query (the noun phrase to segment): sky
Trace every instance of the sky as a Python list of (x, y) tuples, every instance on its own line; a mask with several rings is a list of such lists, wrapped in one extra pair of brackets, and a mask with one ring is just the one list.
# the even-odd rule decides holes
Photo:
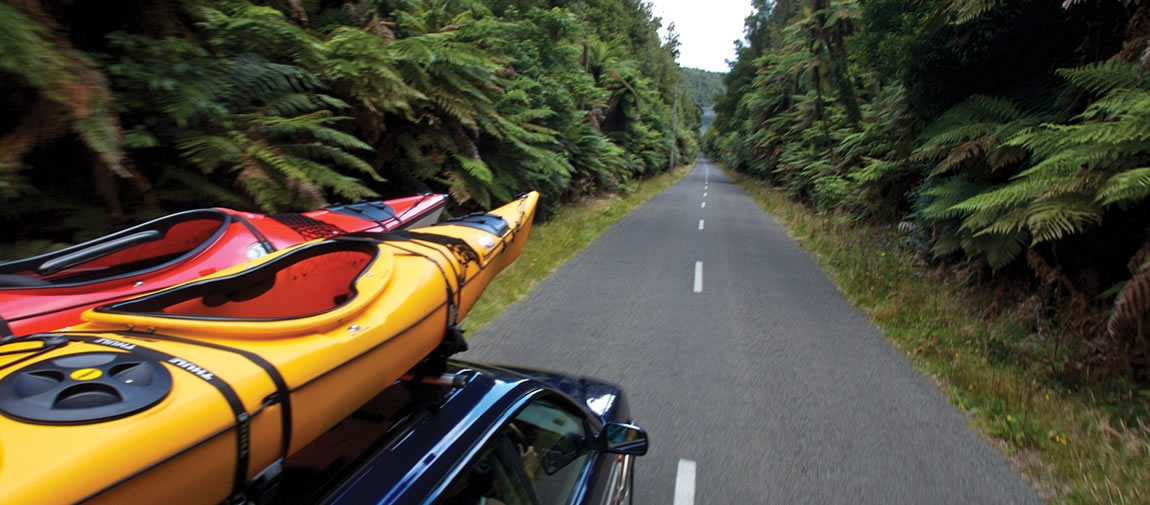
[(725, 60), (735, 60), (734, 41), (743, 38), (744, 20), (752, 11), (751, 0), (650, 0), (654, 16), (662, 18), (664, 27), (660, 30), (660, 38), (666, 38), (666, 28), (673, 22), (680, 41), (680, 55), (678, 61), (680, 66), (725, 73), (730, 70)]

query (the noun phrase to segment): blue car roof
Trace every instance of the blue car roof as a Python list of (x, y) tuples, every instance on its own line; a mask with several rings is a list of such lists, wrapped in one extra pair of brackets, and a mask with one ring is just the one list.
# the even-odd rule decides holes
[[(573, 378), (556, 372), (451, 361), (447, 373), (467, 381), (462, 387), (412, 382), (394, 386), (383, 393), (378, 405), (369, 404), (313, 445), (320, 446), (311, 453), (305, 447), (286, 464), (279, 504), (312, 503), (324, 496), (320, 502), (335, 505), (359, 504), (420, 503), (445, 484), (452, 471), (485, 443), (493, 428), (529, 399), (541, 394), (563, 393), (580, 405), (590, 418), (603, 422), (624, 407), (617, 386), (602, 381)], [(595, 403), (598, 408), (610, 403), (607, 410), (588, 408), (588, 403)], [(318, 496), (312, 494), (317, 486), (324, 491)], [(595, 398), (584, 398), (583, 391), (591, 393)], [(348, 447), (344, 452), (338, 451), (342, 444)], [(383, 433), (369, 435), (372, 429)], [(405, 406), (392, 412), (399, 403)], [(374, 443), (363, 444), (370, 437)]]

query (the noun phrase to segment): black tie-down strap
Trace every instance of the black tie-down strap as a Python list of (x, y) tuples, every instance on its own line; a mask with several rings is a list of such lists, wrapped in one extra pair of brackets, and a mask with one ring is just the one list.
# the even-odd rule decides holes
[(452, 288), (442, 265), (431, 259), (429, 255), (408, 249), (394, 243), (398, 242), (426, 242), (446, 247), (451, 254), (455, 256), (456, 262), (452, 262), (443, 251), (437, 251), (444, 259), (451, 268), (456, 280), (455, 284), (461, 291), (466, 282), (465, 276), (466, 268), (457, 269), (455, 264), (465, 265), (472, 263), (480, 264), (480, 255), (465, 241), (458, 238), (434, 234), (409, 231), (392, 231), (381, 233), (356, 233), (347, 237), (361, 237), (384, 242), (390, 242), (392, 246), (411, 254), (422, 257), (437, 265), (443, 275), (447, 289), (449, 308), (449, 327), (458, 324), (458, 306), (460, 302), (461, 292), (457, 292)]
[(463, 239), (443, 235), (410, 231), (391, 231), (380, 233), (357, 233), (350, 236), (370, 238), (376, 240), (393, 242), (397, 241), (420, 242), (428, 242), (447, 247), (460, 262), (464, 264), (473, 262), (478, 263), (480, 258), (477, 252)]
[(276, 393), (268, 396), (263, 402), (264, 407), (276, 403), (280, 404), (282, 423), (281, 458), (259, 474), (249, 483), (246, 478), (250, 465), (250, 415), (233, 389), (224, 381), (210, 371), (187, 360), (128, 341), (96, 336), (60, 332), (27, 338), (43, 340), (47, 343), (61, 341), (57, 344), (47, 345), (39, 354), (66, 345), (67, 341), (80, 341), (138, 354), (155, 361), (164, 362), (194, 375), (216, 388), (226, 400), (236, 419), (237, 445), (237, 459), (232, 493), (224, 503), (233, 504), (261, 504), (269, 502), (273, 498), (277, 488), (283, 460), (287, 457), (291, 442), (292, 424), (292, 412), (289, 389), (283, 377), (271, 363), (251, 352), (218, 344), (152, 333), (120, 332), (121, 336), (129, 338), (138, 337), (147, 339), (185, 343), (238, 354), (248, 359), (265, 371), (276, 387)]
[(204, 381), (216, 389), (227, 402), (235, 418), (237, 448), (232, 493), (227, 501), (239, 504), (246, 493), (246, 477), (250, 464), (250, 415), (246, 410), (239, 396), (229, 384), (210, 371), (189, 361), (161, 351), (145, 347), (135, 343), (103, 337), (76, 335), (67, 335), (68, 340), (79, 341), (104, 346), (142, 356), (155, 361), (167, 363)]
[(348, 237), (362, 237), (385, 242), (392, 242), (392, 246), (411, 254), (427, 259), (438, 267), (445, 282), (448, 307), (447, 325), (443, 341), (432, 353), (413, 369), (413, 374), (421, 376), (432, 376), (441, 374), (446, 367), (446, 361), (450, 356), (468, 349), (458, 317), (462, 294), (462, 289), (465, 283), (465, 269), (456, 269), (455, 264), (445, 257), (452, 269), (458, 291), (453, 286), (446, 269), (427, 254), (399, 246), (393, 242), (427, 242), (445, 246), (456, 258), (460, 264), (479, 263), (480, 257), (470, 245), (462, 239), (435, 234), (406, 231), (391, 231), (383, 233), (356, 233)]
[(127, 337), (136, 337), (155, 340), (174, 342), (213, 349), (236, 354), (243, 357), (263, 370), (275, 386), (277, 392), (264, 399), (263, 403), (265, 407), (276, 403), (280, 404), (281, 420), (281, 458), (286, 459), (290, 450), (293, 427), (292, 420), (293, 409), (291, 399), (291, 391), (283, 376), (273, 364), (261, 356), (253, 352), (216, 343), (155, 333), (148, 333), (123, 331), (117, 333)]
[(448, 327), (443, 340), (437, 348), (413, 367), (410, 372), (415, 378), (428, 377), (437, 377), (443, 375), (447, 368), (447, 361), (452, 355), (468, 350), (468, 346), (463, 336), (462, 325), (456, 324)]

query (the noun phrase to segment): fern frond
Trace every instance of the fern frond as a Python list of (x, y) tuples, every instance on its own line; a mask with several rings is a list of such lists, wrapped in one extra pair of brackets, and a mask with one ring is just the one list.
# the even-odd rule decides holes
[(1000, 0), (959, 0), (948, 4), (954, 15), (953, 24), (965, 24), (980, 18), (981, 16), (999, 5)]
[(198, 24), (210, 34), (210, 43), (214, 46), (225, 49), (232, 54), (260, 54), (277, 61), (289, 61), (306, 68), (316, 68), (322, 57), (322, 47), (305, 30), (294, 24), (275, 8), (253, 5), (246, 1), (232, 1), (222, 0), (213, 3), (216, 8), (201, 8), (195, 13), (203, 20)]
[(1145, 260), (1150, 253), (1150, 243), (1142, 247), (1132, 258), (1128, 266), (1133, 276), (1123, 286), (1116, 297), (1110, 318), (1107, 323), (1107, 331), (1112, 337), (1123, 338), (1133, 337), (1140, 330), (1145, 333), (1146, 314), (1150, 313), (1150, 268)]
[(884, 179), (905, 169), (905, 164), (900, 161), (890, 161), (871, 158), (864, 158), (865, 164), (860, 168), (851, 172), (850, 176), (857, 184), (868, 184), (875, 183)]
[(1007, 167), (1011, 167), (1028, 159), (1031, 153), (1025, 149), (1014, 146), (1002, 146), (990, 152), (987, 159), (992, 171), (997, 171)]
[(0, 53), (0, 71), (22, 79), (57, 104), (67, 104), (72, 101), (63, 85), (76, 83), (78, 78), (72, 70), (66, 54), (50, 42), (51, 32), (49, 28), (33, 20), (16, 6), (6, 2), (0, 4), (0, 47), (4, 48)]
[(969, 233), (959, 229), (954, 223), (946, 222), (936, 226), (932, 237), (931, 252), (935, 257), (941, 257), (955, 253), (963, 250), (963, 246), (968, 240)]
[(281, 147), (285, 153), (289, 153), (295, 157), (307, 160), (321, 160), (329, 162), (333, 165), (352, 169), (369, 176), (377, 182), (387, 182), (384, 178), (379, 175), (371, 165), (358, 157), (352, 155), (341, 149), (321, 144), (298, 144), (296, 145), (285, 145)]
[(1058, 74), (1066, 78), (1075, 85), (1083, 88), (1095, 94), (1102, 94), (1119, 89), (1140, 88), (1144, 82), (1144, 78), (1136, 63), (1100, 62), (1074, 68), (1057, 70)]
[(967, 121), (985, 123), (1007, 123), (1022, 118), (1025, 114), (1012, 100), (982, 95), (974, 95), (961, 102), (953, 117)]
[(291, 116), (303, 114), (318, 109), (330, 108), (334, 109), (346, 107), (348, 105), (342, 101), (326, 95), (307, 93), (287, 93), (275, 97), (268, 101), (261, 109), (268, 114), (274, 116)]
[[(1026, 204), (1042, 193), (1048, 186), (1046, 181), (1027, 178), (1013, 181), (1008, 184), (992, 187), (985, 187), (983, 191), (955, 205), (954, 209), (967, 212), (996, 211), (1003, 211)], [(976, 223), (975, 228), (984, 227), (986, 223)]]
[(1097, 199), (1102, 205), (1138, 203), (1150, 195), (1150, 167), (1141, 167), (1118, 173), (1109, 178), (1101, 187), (1098, 192)]
[(1041, 159), (1038, 163), (1016, 175), (1014, 179), (1040, 179), (1051, 184), (1066, 181), (1077, 173), (1091, 171), (1101, 171), (1120, 154), (1120, 149), (1102, 149), (1092, 146), (1072, 146), (1063, 149), (1053, 154)]
[(242, 153), (242, 149), (229, 138), (220, 136), (209, 135), (192, 137), (179, 142), (176, 146), (187, 160), (197, 167), (204, 173), (211, 173), (217, 168), (223, 165), (234, 163), (238, 156)]
[(123, 166), (125, 156), (123, 150), (123, 132), (120, 127), (118, 117), (112, 112), (107, 109), (112, 105), (101, 100), (95, 100), (89, 114), (85, 117), (77, 118), (73, 126), (74, 130), (87, 146), (100, 157), (109, 170), (123, 178), (129, 178), (133, 177)]
[(1072, 142), (1077, 145), (1090, 144), (1116, 146), (1133, 144), (1139, 148), (1150, 148), (1150, 120), (1140, 116), (1118, 121), (1096, 122), (1090, 122), (1065, 128), (1067, 133), (1072, 132), (1072, 136), (1068, 135), (1067, 143)]
[(1035, 203), (1027, 209), (1027, 226), (1032, 236), (1034, 244), (1061, 239), (1065, 236), (1082, 233), (1091, 226), (1099, 224), (1102, 220), (1101, 208), (1087, 195), (1070, 193), (1053, 198), (1044, 199)]
[(456, 154), (453, 157), (466, 173), (480, 182), (485, 183), (490, 183), (493, 178), (492, 172), (485, 162), (479, 159), (475, 159)]
[(1029, 236), (1025, 233), (1019, 232), (1005, 235), (985, 235), (978, 238), (982, 240), (977, 246), (984, 252), (987, 262), (993, 270), (1000, 270), (1020, 257), (1029, 242)]
[[(371, 197), (377, 197), (378, 193), (366, 187), (358, 179), (340, 174), (327, 166), (310, 159), (294, 156), (289, 150), (283, 150), (283, 159), (306, 176), (289, 180), (289, 187), (297, 181), (319, 188), (323, 188), (340, 197), (347, 200), (360, 200)], [(316, 194), (321, 199), (323, 198), (316, 190), (301, 186), (300, 189)]]
[(999, 235), (1020, 232), (1027, 229), (1030, 210), (1024, 206), (1007, 210), (979, 211), (970, 213), (968, 219), (963, 222), (962, 229), (973, 232), (975, 236), (986, 235)]
[(1150, 92), (1143, 89), (1117, 89), (1108, 93), (1102, 98), (1092, 103), (1080, 114), (1075, 118), (1084, 121), (1111, 121), (1116, 119), (1137, 121), (1142, 120), (1150, 111)]
[(992, 141), (984, 137), (965, 142), (951, 149), (947, 157), (934, 167), (930, 175), (934, 177), (947, 174), (973, 159), (980, 159), (992, 145)]
[(422, 67), (426, 67), (433, 61), (435, 56), (431, 48), (427, 43), (428, 39), (421, 37), (412, 37), (396, 40), (388, 46), (395, 54), (399, 58), (406, 61), (415, 63)]
[(267, 167), (263, 170), (270, 177), (284, 181), (292, 179), (307, 180), (307, 175), (298, 164), (292, 163), (278, 147), (268, 145), (261, 141), (244, 138), (239, 134), (233, 134), (233, 141), (244, 147), (244, 158), (257, 161), (263, 167)]
[(236, 182), (250, 197), (262, 211), (272, 213), (290, 204), (290, 200), (282, 196), (284, 192), (278, 191), (279, 187), (258, 161), (252, 157), (244, 154), (241, 158), (237, 173)]

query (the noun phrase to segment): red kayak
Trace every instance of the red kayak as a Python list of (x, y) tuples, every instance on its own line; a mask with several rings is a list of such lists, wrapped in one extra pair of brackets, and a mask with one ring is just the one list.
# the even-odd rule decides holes
[(80, 323), (83, 310), (108, 302), (183, 283), (305, 241), (350, 233), (397, 230), (430, 225), (437, 221), (446, 203), (446, 195), (428, 194), (400, 199), (331, 206), (305, 213), (268, 215), (216, 208), (185, 211), (147, 222), (131, 228), (53, 252), (0, 264), (0, 321), (6, 321), (15, 336), (55, 330)]

